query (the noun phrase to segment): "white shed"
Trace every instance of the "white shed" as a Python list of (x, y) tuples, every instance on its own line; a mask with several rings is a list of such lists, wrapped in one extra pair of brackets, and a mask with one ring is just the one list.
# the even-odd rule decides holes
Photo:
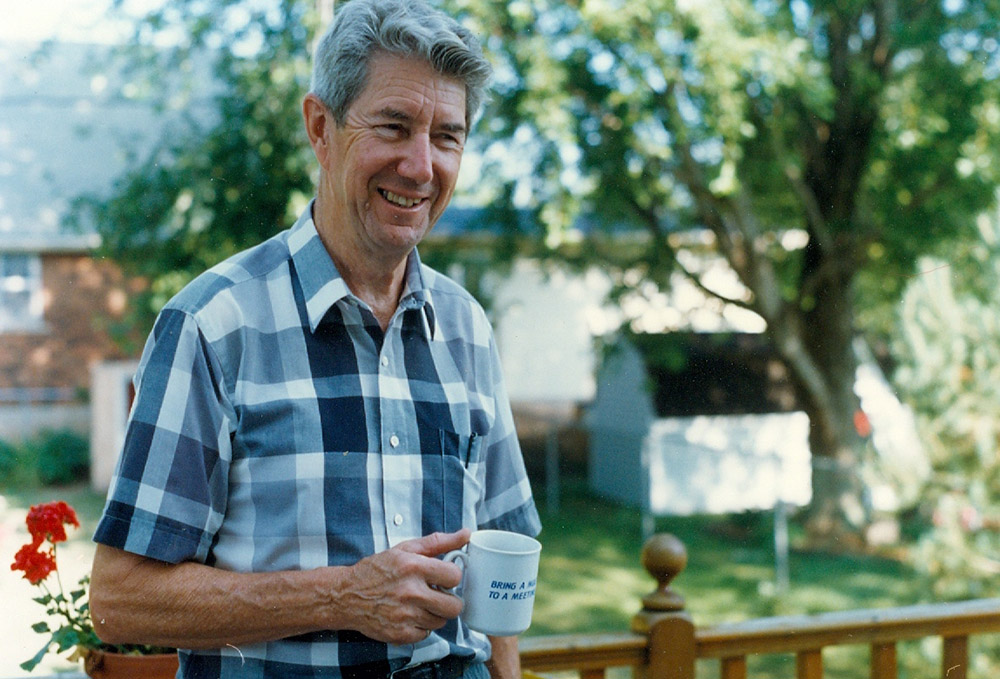
[(734, 333), (721, 335), (674, 333), (618, 341), (608, 352), (598, 374), (596, 397), (586, 419), (590, 438), (589, 479), (591, 488), (600, 495), (642, 508), (653, 515), (719, 514), (774, 507), (778, 501), (802, 506), (811, 499), (811, 473), (807, 415), (796, 408), (794, 397), (779, 362), (770, 355), (760, 336)]
[[(600, 495), (642, 508), (650, 515), (716, 514), (771, 508), (780, 503), (804, 507), (811, 499), (811, 457), (808, 444), (809, 420), (799, 407), (785, 368), (769, 348), (763, 335), (751, 333), (674, 333), (622, 337), (608, 350), (598, 372), (595, 399), (587, 414), (590, 488)], [(899, 400), (866, 345), (859, 339), (854, 346), (858, 359), (854, 390), (872, 427), (871, 444), (877, 456), (877, 474), (865, 479), (873, 510), (892, 512), (915, 498), (906, 496), (908, 489), (919, 488), (930, 472), (930, 463), (918, 437), (912, 411)]]

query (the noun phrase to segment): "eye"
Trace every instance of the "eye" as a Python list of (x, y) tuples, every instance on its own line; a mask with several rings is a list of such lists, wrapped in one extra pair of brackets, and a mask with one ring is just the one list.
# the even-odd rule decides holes
[(402, 138), (406, 133), (406, 129), (401, 123), (386, 123), (376, 126), (378, 131), (385, 136), (393, 138)]
[(455, 133), (445, 132), (437, 134), (438, 143), (442, 146), (448, 148), (462, 148), (464, 141), (464, 137)]

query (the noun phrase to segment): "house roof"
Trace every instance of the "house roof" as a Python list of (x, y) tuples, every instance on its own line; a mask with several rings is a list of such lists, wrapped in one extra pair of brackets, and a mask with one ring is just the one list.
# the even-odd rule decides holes
[(127, 78), (108, 66), (109, 46), (72, 43), (53, 43), (42, 46), (32, 43), (0, 42), (0, 251), (87, 250), (99, 244), (95, 234), (85, 226), (74, 231), (65, 221), (72, 201), (83, 194), (105, 195), (133, 156), (143, 152), (164, 127), (151, 101), (131, 94)]
[[(43, 44), (0, 41), (0, 251), (88, 250), (99, 243), (90, 226), (69, 226), (66, 219), (71, 203), (82, 195), (106, 195), (133, 158), (140, 157), (162, 133), (168, 123), (151, 99), (138, 96), (126, 75), (113, 62), (110, 45), (57, 42)], [(531, 210), (521, 209), (506, 217), (489, 208), (455, 203), (449, 206), (429, 236), (429, 244), (466, 239), (475, 246), (482, 239), (538, 233)], [(603, 232), (618, 237), (637, 232), (626, 224), (602, 224), (592, 215), (582, 215), (573, 226), (580, 233)], [(156, 87), (170, 88), (174, 80), (182, 77), (165, 68)], [(214, 81), (208, 71), (211, 58), (195, 60), (205, 72), (195, 80), (200, 83)], [(204, 104), (213, 91), (189, 105), (187, 112)], [(194, 114), (201, 120), (212, 116), (210, 106)]]
[[(140, 155), (160, 134), (165, 122), (150, 100), (139, 98), (129, 91), (128, 79), (113, 68), (108, 45), (55, 42), (44, 45), (0, 40), (0, 252), (86, 250), (96, 247), (100, 241), (91, 229), (74, 230), (65, 222), (71, 203), (82, 194), (106, 194), (134, 156)], [(435, 239), (497, 234), (501, 228), (495, 216), (485, 209), (452, 205), (432, 232)], [(522, 210), (516, 215), (521, 233), (530, 229), (531, 214)]]

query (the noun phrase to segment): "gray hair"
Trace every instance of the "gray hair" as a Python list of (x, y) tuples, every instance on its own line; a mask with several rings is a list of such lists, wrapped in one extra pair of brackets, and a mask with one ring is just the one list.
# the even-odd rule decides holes
[(466, 89), (466, 123), (469, 128), (484, 99), (492, 71), (475, 36), (451, 17), (431, 7), (422, 0), (352, 0), (342, 5), (335, 20), (317, 45), (314, 57), (311, 90), (330, 110), (338, 125), (344, 124), (348, 110), (367, 85), (369, 62), (376, 52), (423, 58), (437, 73), (463, 81)]

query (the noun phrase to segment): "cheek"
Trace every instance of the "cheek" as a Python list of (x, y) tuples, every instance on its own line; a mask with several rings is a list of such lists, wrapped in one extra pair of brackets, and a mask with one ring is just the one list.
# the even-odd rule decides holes
[(440, 180), (440, 187), (443, 195), (450, 195), (456, 185), (459, 174), (461, 163), (461, 156), (455, 159), (447, 158), (438, 165), (438, 176)]
[(375, 170), (362, 160), (345, 168), (345, 182), (349, 191), (353, 193), (358, 200), (365, 201), (370, 199), (370, 194), (374, 193), (377, 182)]
[(354, 139), (344, 150), (343, 155), (333, 161), (335, 171), (343, 172), (345, 184), (352, 187), (365, 187), (372, 179), (386, 164), (386, 160), (377, 145), (368, 143), (363, 139)]

